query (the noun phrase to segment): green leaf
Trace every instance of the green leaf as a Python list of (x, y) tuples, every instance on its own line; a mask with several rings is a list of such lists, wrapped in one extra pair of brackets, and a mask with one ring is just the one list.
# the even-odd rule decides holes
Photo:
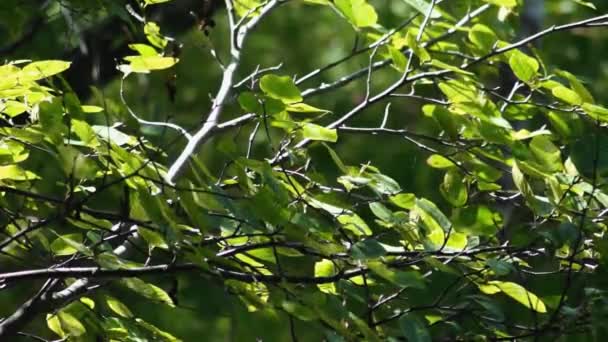
[(431, 56), (430, 55), (419, 42), (416, 41), (416, 37), (412, 34), (411, 35), (411, 31), (408, 31), (406, 38), (407, 45), (411, 48), (415, 55), (419, 58), (421, 63), (427, 62), (427, 61), (431, 60)]
[(431, 342), (432, 340), (429, 332), (424, 322), (416, 316), (412, 314), (404, 314), (399, 320), (399, 326), (402, 332), (409, 342)]
[(371, 235), (372, 232), (366, 223), (356, 214), (352, 212), (348, 211), (344, 211), (344, 212), (338, 215), (337, 218), (338, 222), (342, 224), (344, 228), (349, 230), (358, 235)]
[(152, 70), (160, 70), (167, 69), (175, 65), (179, 60), (173, 57), (153, 56), (128, 56), (123, 59), (131, 63), (126, 67), (121, 68), (121, 71), (126, 74), (131, 72), (140, 73), (147, 73)]
[(416, 200), (416, 198), (414, 194), (410, 193), (405, 193), (403, 194), (399, 194), (389, 197), (390, 201), (394, 204), (402, 208), (407, 209), (411, 209), (415, 206)]
[(459, 232), (470, 234), (477, 236), (493, 236), (498, 230), (502, 222), (502, 219), (499, 214), (492, 211), (485, 205), (477, 205), (456, 209), (452, 215), (452, 220), (455, 230)]
[(171, 1), (173, 0), (144, 0), (145, 6), (157, 4)]
[(439, 87), (442, 92), (446, 95), (451, 102), (456, 103), (474, 103), (478, 101), (478, 92), (474, 85), (464, 81), (454, 80), (450, 80), (448, 81), (439, 83)]
[(82, 120), (73, 119), (71, 123), (72, 129), (77, 136), (84, 145), (93, 148), (97, 148), (100, 144), (94, 131), (90, 125), (86, 122)]
[(344, 228), (349, 230), (358, 235), (371, 235), (372, 232), (364, 221), (358, 215), (351, 211), (347, 209), (340, 208), (313, 198), (305, 197), (308, 203), (315, 208), (323, 209), (329, 213), (340, 222)]
[(379, 261), (372, 261), (367, 263), (368, 267), (376, 274), (382, 278), (387, 280), (392, 283), (398, 286), (405, 287), (410, 287), (420, 289), (424, 289), (425, 287), (424, 279), (419, 272), (415, 271), (403, 271), (387, 267), (386, 265)]
[(441, 155), (436, 154), (432, 154), (427, 160), (427, 164), (432, 167), (438, 169), (451, 168), (456, 166), (452, 161)]
[(430, 62), (431, 65), (439, 69), (447, 70), (464, 75), (472, 76), (475, 74), (474, 73), (467, 71), (453, 65), (448, 64), (441, 61), (437, 59), (432, 59)]
[(290, 112), (301, 113), (328, 113), (329, 111), (312, 106), (301, 102), (297, 103), (291, 103), (286, 106), (286, 110)]
[(319, 318), (317, 314), (312, 309), (297, 302), (293, 301), (283, 301), (280, 306), (288, 313), (303, 321), (311, 321), (315, 320)]
[(82, 105), (81, 108), (83, 113), (98, 113), (103, 111), (104, 110), (102, 107), (90, 105)]
[(424, 114), (435, 119), (441, 127), (447, 133), (450, 138), (455, 139), (459, 136), (459, 124), (458, 117), (444, 107), (436, 105), (425, 105), (421, 108)]
[(144, 27), (144, 32), (149, 42), (154, 46), (160, 49), (164, 49), (168, 43), (168, 41), (160, 32), (160, 28), (157, 23), (151, 21), (147, 21)]
[(591, 2), (590, 1), (576, 0), (572, 0), (576, 3), (583, 6), (590, 8), (594, 10), (597, 10), (596, 6)]
[(590, 92), (588, 91), (582, 83), (576, 76), (569, 72), (561, 70), (556, 71), (557, 75), (561, 76), (565, 78), (569, 81), (570, 86), (579, 96), (584, 102), (590, 103), (594, 104), (594, 99)]
[(138, 278), (124, 278), (120, 280), (123, 285), (142, 296), (151, 300), (166, 304), (171, 307), (175, 307), (174, 303), (168, 294), (162, 289), (152, 284), (145, 282)]
[(320, 141), (337, 142), (338, 138), (337, 131), (336, 129), (330, 129), (316, 124), (308, 123), (304, 123), (302, 132), (304, 138), (312, 140)]
[(543, 167), (545, 172), (555, 172), (562, 169), (561, 155), (560, 151), (547, 136), (541, 135), (533, 138), (530, 143), (530, 149), (533, 154), (535, 158)]
[(514, 267), (509, 263), (505, 261), (493, 258), (486, 261), (486, 263), (495, 274), (499, 276), (505, 276), (507, 275), (514, 270)]
[(105, 140), (119, 146), (132, 143), (136, 139), (120, 131), (114, 127), (95, 125), (91, 127), (95, 133), (100, 137)]
[(591, 117), (596, 120), (605, 121), (603, 122), (608, 122), (608, 109), (605, 108), (601, 106), (595, 105), (588, 103), (584, 103), (582, 106), (583, 110)]
[(387, 208), (382, 204), (378, 202), (373, 202), (369, 204), (370, 209), (375, 216), (384, 221), (391, 222), (393, 218), (393, 213)]
[(363, 335), (363, 340), (371, 342), (380, 342), (382, 341), (378, 336), (375, 331), (371, 329), (369, 325), (363, 320), (353, 313), (349, 311), (349, 317), (350, 319)]
[(247, 112), (256, 113), (262, 113), (262, 107), (260, 102), (255, 94), (251, 92), (245, 91), (240, 93), (238, 97), (238, 101), (242, 109)]
[(518, 78), (524, 82), (529, 83), (534, 80), (537, 75), (540, 66), (537, 60), (529, 56), (518, 50), (514, 50), (511, 55), (509, 59), (509, 64), (512, 69), (514, 73)]
[(350, 23), (359, 28), (366, 27), (374, 26), (377, 22), (378, 16), (373, 6), (367, 3), (366, 0), (334, 0), (334, 3), (343, 15), (348, 19)]
[(66, 336), (66, 333), (62, 330), (61, 325), (61, 323), (57, 314), (46, 314), (46, 320), (48, 328), (56, 334), (62, 338)]
[(148, 244), (150, 249), (158, 248), (168, 250), (168, 246), (163, 236), (157, 232), (147, 228), (137, 227), (138, 232)]
[(376, 172), (365, 172), (364, 175), (372, 181), (366, 184), (376, 192), (383, 195), (392, 195), (400, 192), (401, 188), (397, 182), (389, 176)]
[[(427, 15), (429, 11), (431, 6), (429, 1), (423, 0), (403, 0), (404, 2), (415, 9), (423, 15), (425, 16)], [(438, 12), (436, 7), (435, 7), (432, 12), (430, 18), (436, 19), (437, 18), (441, 17), (441, 14)]]
[(14, 117), (25, 112), (25, 111), (29, 110), (29, 107), (25, 104), (18, 101), (9, 100), (2, 103), (0, 105), (0, 112), (4, 113), (10, 117)]
[(457, 207), (463, 206), (467, 201), (468, 198), (467, 187), (464, 179), (460, 172), (456, 170), (449, 170), (445, 175), (442, 183), (440, 186), (440, 191), (443, 197), (454, 206)]
[(91, 255), (92, 254), (88, 248), (83, 245), (83, 237), (81, 233), (76, 233), (70, 234), (61, 235), (51, 243), (50, 247), (52, 252), (57, 256), (63, 256), (72, 255), (78, 252)]
[(498, 40), (497, 36), (492, 29), (485, 25), (481, 24), (476, 24), (469, 30), (468, 37), (471, 42), (484, 51), (490, 51), (494, 46)]
[(378, 241), (374, 239), (367, 239), (363, 241), (360, 241), (354, 244), (351, 249), (351, 253), (355, 259), (361, 260), (378, 258), (386, 255), (386, 251), (382, 245)]
[(20, 81), (34, 81), (46, 78), (60, 73), (66, 70), (70, 67), (71, 63), (72, 62), (68, 62), (59, 60), (48, 60), (44, 61), (33, 62), (27, 65), (22, 69), (20, 77)]
[(129, 48), (137, 52), (142, 56), (147, 56), (145, 57), (152, 56), (158, 56), (159, 54), (154, 47), (151, 46), (146, 44), (131, 44), (130, 43)]
[(419, 213), (423, 221), (432, 231), (436, 229), (433, 228), (439, 228), (442, 232), (447, 232), (451, 229), (452, 224), (448, 218), (439, 210), (435, 204), (430, 201), (426, 199), (422, 198), (423, 199), (417, 199), (415, 203), (417, 212)]
[[(314, 271), (315, 277), (331, 277), (337, 274), (334, 263), (330, 260), (324, 259), (315, 263), (314, 267)], [(317, 286), (322, 292), (330, 294), (337, 294), (335, 284), (333, 283), (328, 283), (324, 284), (318, 284)]]
[(40, 177), (34, 173), (30, 171), (23, 170), (23, 169), (16, 165), (9, 165), (5, 166), (0, 166), (0, 180), (7, 179), (18, 181), (28, 181), (33, 180), (40, 179)]
[(499, 6), (510, 8), (517, 6), (517, 1), (515, 0), (484, 0), (485, 2)]
[(298, 102), (301, 102), (303, 99), (299, 90), (293, 81), (289, 76), (280, 76), (269, 74), (262, 77), (260, 81), (260, 87), (264, 92), (267, 95), (272, 98), (280, 100), (286, 104)]
[(487, 294), (494, 294), (500, 292), (502, 292), (514, 299), (518, 302), (530, 309), (542, 313), (547, 313), (546, 308), (544, 303), (534, 294), (530, 292), (520, 285), (512, 282), (490, 281), (487, 283), (479, 286), (481, 291)]
[(117, 314), (122, 317), (128, 318), (132, 318), (134, 316), (133, 315), (129, 308), (121, 302), (115, 298), (110, 296), (106, 296), (106, 304), (111, 310)]
[(564, 86), (559, 86), (552, 89), (552, 94), (557, 98), (569, 104), (574, 105), (582, 105), (583, 101), (581, 97), (574, 91)]
[(403, 72), (404, 72), (407, 65), (407, 59), (403, 52), (395, 47), (389, 46), (388, 48), (393, 64), (398, 71)]
[(304, 0), (305, 3), (321, 5), (329, 5), (331, 0)]
[(146, 329), (151, 332), (154, 339), (154, 340), (170, 342), (181, 342), (181, 340), (170, 334), (147, 322), (140, 318), (136, 318), (135, 320), (138, 324)]

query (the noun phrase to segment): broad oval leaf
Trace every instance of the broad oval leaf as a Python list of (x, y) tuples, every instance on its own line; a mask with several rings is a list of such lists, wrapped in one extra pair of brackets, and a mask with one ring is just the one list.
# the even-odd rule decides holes
[(301, 102), (303, 99), (299, 90), (293, 81), (289, 76), (281, 76), (269, 74), (262, 77), (260, 81), (260, 87), (265, 94), (272, 98), (278, 99), (285, 103), (290, 103)]
[(481, 291), (488, 294), (494, 294), (500, 292), (502, 292), (509, 296), (518, 302), (532, 310), (542, 313), (546, 313), (547, 311), (545, 305), (537, 296), (520, 285), (512, 282), (494, 281), (489, 281), (487, 284), (478, 285)]
[(540, 66), (537, 60), (518, 50), (514, 50), (511, 55), (509, 59), (509, 64), (512, 69), (514, 73), (518, 78), (524, 82), (529, 83), (536, 77), (538, 71)]

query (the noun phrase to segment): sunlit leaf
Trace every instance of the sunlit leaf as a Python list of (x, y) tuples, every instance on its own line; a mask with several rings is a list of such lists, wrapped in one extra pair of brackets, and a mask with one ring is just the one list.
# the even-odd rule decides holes
[(163, 303), (171, 307), (175, 306), (172, 300), (168, 294), (164, 290), (159, 287), (149, 283), (145, 282), (138, 278), (123, 278), (120, 282), (128, 288), (144, 297), (157, 302)]
[(583, 104), (583, 101), (581, 97), (575, 92), (566, 87), (562, 86), (560, 86), (552, 89), (552, 94), (557, 98), (569, 104), (574, 105), (579, 105)]
[(315, 124), (309, 123), (305, 123), (303, 126), (302, 133), (304, 138), (314, 140), (320, 141), (337, 142), (338, 139), (337, 130), (328, 128)]
[(378, 16), (373, 6), (367, 3), (366, 0), (334, 0), (335, 5), (354, 26), (359, 27), (366, 27), (373, 26), (377, 23)]
[(494, 294), (500, 292), (504, 293), (518, 302), (530, 309), (542, 313), (547, 313), (545, 305), (537, 296), (518, 284), (512, 282), (494, 281), (489, 281), (487, 284), (478, 285), (481, 291), (488, 294)]
[(281, 76), (269, 74), (270, 75), (264, 75), (260, 80), (260, 88), (270, 97), (280, 100), (285, 103), (294, 103), (303, 101), (300, 91), (296, 86), (290, 76)]
[[(334, 263), (331, 260), (325, 259), (315, 263), (314, 270), (315, 277), (330, 277), (335, 276), (336, 272)], [(318, 288), (323, 292), (330, 294), (336, 294), (336, 288), (334, 283), (328, 283), (324, 284), (317, 284)]]
[(514, 50), (509, 59), (509, 63), (515, 75), (521, 80), (528, 83), (532, 81), (536, 76), (540, 66), (537, 60), (529, 56), (518, 50)]
[(45, 61), (41, 61), (33, 62), (27, 65), (22, 69), (20, 77), (21, 80), (34, 81), (46, 78), (60, 73), (66, 70), (71, 66), (71, 62), (56, 60), (49, 60)]

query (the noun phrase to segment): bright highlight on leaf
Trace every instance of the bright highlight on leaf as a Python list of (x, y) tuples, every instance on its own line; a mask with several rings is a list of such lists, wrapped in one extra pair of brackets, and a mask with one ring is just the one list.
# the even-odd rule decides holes
[[(335, 267), (332, 261), (327, 259), (323, 260), (315, 263), (314, 270), (315, 277), (321, 277), (325, 278), (334, 276), (336, 273)], [(337, 294), (335, 284), (330, 282), (331, 283), (321, 284), (317, 285), (319, 289), (323, 292), (330, 294)]]
[(518, 50), (514, 50), (509, 59), (509, 64), (516, 76), (521, 80), (527, 83), (532, 82), (536, 76), (540, 66), (538, 62), (533, 58), (528, 56), (522, 52)]
[(499, 292), (502, 292), (515, 300), (521, 304), (531, 309), (540, 313), (547, 313), (546, 308), (544, 303), (534, 294), (528, 291), (520, 285), (512, 282), (490, 281), (488, 283), (479, 285), (479, 289), (486, 294), (495, 294)]
[(334, 0), (335, 5), (350, 22), (356, 27), (360, 28), (373, 26), (376, 24), (378, 17), (376, 12), (373, 6), (372, 6), (364, 0)]
[(27, 65), (22, 69), (19, 79), (24, 80), (31, 81), (35, 81), (50, 77), (60, 73), (66, 70), (70, 67), (71, 63), (69, 62), (57, 60), (50, 60), (44, 61), (33, 62)]
[(127, 65), (121, 66), (121, 71), (126, 74), (130, 72), (141, 73), (148, 73), (153, 70), (160, 70), (167, 69), (173, 66), (178, 62), (177, 58), (170, 57), (154, 56), (129, 56), (124, 59), (131, 63)]

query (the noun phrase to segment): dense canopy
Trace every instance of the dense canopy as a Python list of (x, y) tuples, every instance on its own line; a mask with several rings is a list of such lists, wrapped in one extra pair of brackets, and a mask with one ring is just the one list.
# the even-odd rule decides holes
[(0, 340), (5, 341), (363, 341), (468, 341), (524, 340), (594, 341), (605, 337), (608, 314), (608, 241), (608, 94), (608, 2), (573, 0), (95, 0), (2, 0), (0, 4), (0, 263)]

